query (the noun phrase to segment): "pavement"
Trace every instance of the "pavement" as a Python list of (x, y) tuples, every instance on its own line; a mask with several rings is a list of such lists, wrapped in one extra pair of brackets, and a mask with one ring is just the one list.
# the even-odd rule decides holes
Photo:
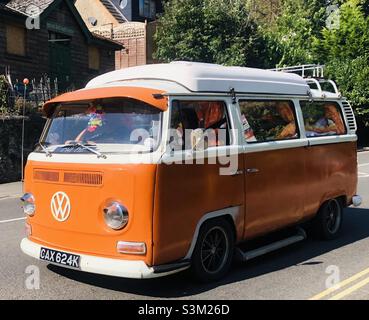
[(18, 197), (22, 195), (23, 186), (22, 182), (13, 182), (15, 183), (1, 184), (0, 185), (0, 199)]
[[(229, 275), (222, 281), (205, 285), (194, 282), (188, 272), (184, 272), (164, 278), (148, 280), (132, 280), (84, 273), (45, 264), (24, 255), (18, 246), (24, 235), (24, 218), (18, 200), (14, 198), (1, 198), (0, 203), (0, 299), (105, 299), (122, 300), (145, 299), (210, 299), (263, 300), (267, 299), (282, 300), (311, 299), (322, 300), (326, 299), (343, 300), (369, 300), (369, 152), (359, 153), (359, 177), (358, 192), (365, 199), (361, 208), (349, 208), (345, 211), (342, 235), (334, 241), (317, 241), (309, 238), (303, 242), (256, 259), (247, 263), (239, 263), (235, 262)], [(39, 289), (36, 282), (29, 281), (31, 275), (39, 275)], [(0, 192), (15, 195), (20, 189), (20, 184), (14, 184), (14, 192)], [(0, 185), (0, 190), (8, 188)]]

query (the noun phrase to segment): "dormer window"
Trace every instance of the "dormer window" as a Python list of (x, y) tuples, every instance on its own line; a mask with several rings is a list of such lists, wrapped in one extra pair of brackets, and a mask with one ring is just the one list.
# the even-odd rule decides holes
[(139, 3), (139, 15), (142, 17), (151, 19), (155, 19), (156, 15), (156, 4), (155, 0), (140, 0)]

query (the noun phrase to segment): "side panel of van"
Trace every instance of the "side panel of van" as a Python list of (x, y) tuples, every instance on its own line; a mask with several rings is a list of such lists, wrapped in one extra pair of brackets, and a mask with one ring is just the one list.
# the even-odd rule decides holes
[(317, 211), (323, 202), (330, 199), (341, 196), (346, 196), (348, 204), (356, 193), (357, 179), (357, 147), (356, 142), (345, 142), (347, 143), (325, 144), (311, 146), (306, 149), (306, 163), (307, 179), (306, 183), (308, 187), (306, 190), (305, 213), (305, 217), (313, 216)]
[(304, 212), (304, 203), (306, 194), (306, 190), (310, 186), (306, 184), (305, 175), (305, 147), (301, 147), (276, 150), (269, 150), (245, 154), (245, 163), (246, 170), (245, 174), (246, 192), (246, 214), (245, 237), (248, 239), (273, 231), (298, 222), (302, 219)]
[[(198, 224), (203, 216), (210, 212), (226, 209), (235, 206), (238, 210), (236, 229), (238, 240), (241, 240), (243, 228), (244, 209), (243, 204), (244, 198), (244, 184), (242, 175), (219, 175), (220, 164), (174, 164), (170, 165), (162, 164), (158, 166), (155, 197), (153, 241), (154, 245), (154, 265), (166, 264), (184, 258), (189, 250)], [(238, 156), (240, 171), (243, 167), (242, 156)]]

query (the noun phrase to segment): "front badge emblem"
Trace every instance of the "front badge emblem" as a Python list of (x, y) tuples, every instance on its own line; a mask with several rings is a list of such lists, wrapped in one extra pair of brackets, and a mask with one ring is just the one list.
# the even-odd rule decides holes
[(70, 199), (69, 198), (66, 193), (62, 192), (58, 192), (53, 195), (51, 202), (51, 211), (53, 215), (53, 216), (57, 221), (62, 222), (66, 221), (69, 217), (71, 209)]

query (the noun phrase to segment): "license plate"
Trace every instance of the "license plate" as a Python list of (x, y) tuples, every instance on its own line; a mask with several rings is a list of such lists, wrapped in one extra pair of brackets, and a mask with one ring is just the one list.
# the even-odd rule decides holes
[(45, 248), (41, 248), (40, 255), (40, 259), (51, 263), (63, 266), (71, 267), (72, 268), (79, 269), (80, 267), (80, 256), (63, 252), (58, 251)]

